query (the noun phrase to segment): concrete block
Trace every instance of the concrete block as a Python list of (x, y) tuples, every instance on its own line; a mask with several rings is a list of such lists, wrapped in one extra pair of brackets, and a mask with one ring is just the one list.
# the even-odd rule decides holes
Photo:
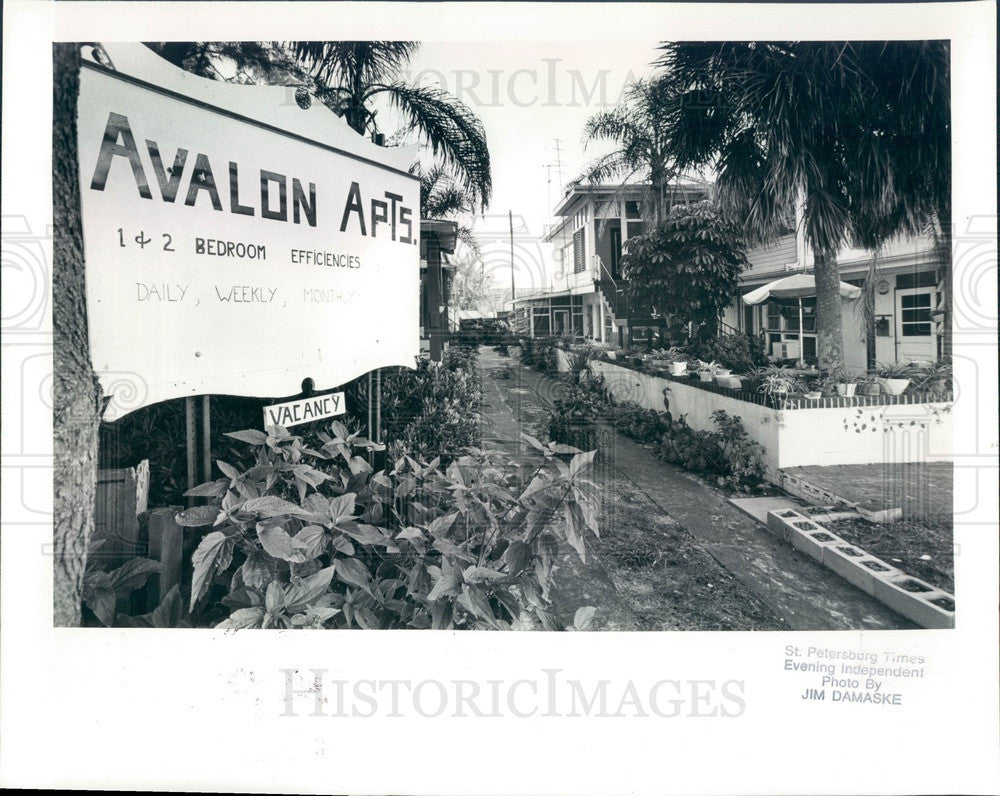
[(773, 534), (779, 538), (787, 541), (790, 537), (790, 527), (787, 523), (790, 521), (806, 521), (806, 517), (795, 510), (789, 509), (782, 510), (773, 510), (768, 512), (767, 523), (768, 530)]
[(876, 583), (886, 578), (904, 574), (889, 564), (873, 556), (867, 554), (854, 562), (863, 578), (860, 588), (875, 596)]
[(897, 507), (884, 509), (875, 511), (858, 506), (857, 511), (860, 516), (867, 521), (876, 524), (885, 524), (895, 522), (903, 518), (903, 514), (902, 509)]
[(894, 577), (879, 577), (874, 584), (874, 596), (893, 610), (925, 628), (939, 629), (954, 627), (954, 597), (919, 579), (900, 573)]
[(843, 541), (819, 525), (808, 520), (794, 521), (787, 522), (789, 529), (789, 539), (795, 548), (822, 563), (824, 556), (824, 548), (832, 544)]
[(869, 570), (858, 566), (858, 560), (864, 558), (867, 554), (861, 549), (841, 540), (841, 544), (833, 544), (825, 546), (823, 550), (823, 561), (824, 565), (857, 587), (869, 593), (873, 591), (873, 573)]

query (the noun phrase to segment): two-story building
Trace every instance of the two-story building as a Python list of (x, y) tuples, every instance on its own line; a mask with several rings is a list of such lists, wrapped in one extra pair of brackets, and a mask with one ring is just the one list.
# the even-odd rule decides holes
[[(629, 238), (642, 233), (651, 213), (648, 184), (637, 183), (620, 185), (575, 185), (568, 190), (553, 211), (556, 221), (545, 230), (544, 241), (551, 246), (551, 282), (548, 288), (516, 299), (514, 306), (516, 327), (532, 337), (567, 336), (623, 346), (632, 343), (645, 343), (651, 335), (659, 335), (661, 320), (632, 313), (623, 292), (624, 286), (620, 265), (623, 249)], [(670, 187), (673, 203), (702, 201), (710, 194), (711, 186), (682, 184)]]
[[(842, 282), (861, 288), (874, 261), (874, 339), (868, 340), (870, 322), (866, 321), (863, 296), (841, 298), (846, 369), (856, 372), (864, 371), (870, 359), (879, 364), (938, 361), (942, 354), (944, 275), (950, 264), (930, 235), (895, 238), (875, 256), (868, 250), (848, 247), (837, 253)], [(769, 354), (784, 359), (800, 359), (808, 363), (816, 361), (816, 301), (815, 293), (799, 298), (772, 298), (754, 305), (740, 299), (727, 309), (722, 320), (729, 328), (761, 337)], [(813, 256), (801, 235), (790, 234), (769, 245), (748, 252), (750, 267), (740, 277), (740, 297), (792, 274), (813, 274)]]
[[(565, 336), (620, 346), (657, 344), (663, 331), (663, 319), (630, 313), (620, 266), (623, 248), (629, 238), (643, 232), (649, 215), (648, 184), (578, 185), (567, 191), (553, 212), (557, 220), (548, 228), (543, 239), (552, 246), (551, 285), (546, 289), (518, 298), (514, 303), (516, 329), (532, 337)], [(837, 255), (843, 282), (860, 288), (875, 259), (874, 338), (869, 340), (863, 298), (848, 296), (842, 302), (846, 368), (862, 372), (871, 359), (880, 364), (913, 361), (935, 361), (941, 357), (943, 282), (948, 262), (930, 235), (894, 239), (874, 257), (873, 252), (848, 246)], [(723, 314), (723, 330), (761, 336), (768, 354), (777, 358), (814, 362), (816, 358), (815, 294), (792, 298), (772, 298), (750, 306), (741, 298), (761, 287), (797, 273), (812, 275), (814, 261), (800, 229), (747, 253), (750, 267), (740, 275), (739, 297)], [(680, 185), (672, 187), (673, 203), (699, 201), (711, 195), (711, 185)]]

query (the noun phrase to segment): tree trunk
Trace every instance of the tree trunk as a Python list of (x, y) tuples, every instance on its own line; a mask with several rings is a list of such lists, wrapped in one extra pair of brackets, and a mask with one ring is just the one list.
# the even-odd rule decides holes
[(54, 44), (53, 150), (53, 324), (54, 370), (53, 393), (54, 489), (54, 589), (54, 626), (79, 626), (81, 619), (81, 594), (88, 545), (94, 524), (100, 388), (91, 366), (87, 320), (76, 123), (80, 65), (79, 44)]
[(651, 232), (659, 228), (665, 216), (663, 205), (664, 188), (663, 184), (664, 178), (662, 170), (654, 165), (651, 169), (650, 178), (650, 191), (652, 195), (653, 215), (653, 229), (646, 232)]
[(873, 253), (863, 285), (863, 296), (864, 338), (866, 349), (866, 368), (869, 373), (874, 372), (877, 366), (875, 296), (875, 284), (877, 277), (878, 250), (876, 249)]
[(953, 234), (950, 204), (948, 204), (939, 212), (939, 218), (941, 225), (941, 231), (938, 241), (943, 270), (942, 290), (943, 308), (941, 357), (951, 361), (953, 341), (952, 323), (953, 315)]
[(816, 320), (817, 338), (817, 355), (820, 368), (825, 370), (842, 368), (844, 364), (842, 311), (839, 287), (840, 283), (840, 274), (835, 254), (815, 251), (815, 277), (817, 296)]

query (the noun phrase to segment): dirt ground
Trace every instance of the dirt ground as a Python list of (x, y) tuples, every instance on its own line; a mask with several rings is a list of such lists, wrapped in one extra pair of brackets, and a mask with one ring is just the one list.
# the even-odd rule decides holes
[(626, 482), (620, 482), (617, 489), (606, 496), (602, 522), (602, 536), (595, 550), (642, 630), (775, 630), (787, 628), (763, 601), (750, 593), (673, 519), (651, 507), (640, 492)]
[(944, 535), (939, 527), (930, 528), (926, 523), (905, 518), (894, 523), (877, 524), (858, 519), (848, 519), (824, 523), (832, 532), (892, 565), (941, 589), (954, 593), (954, 565), (953, 546), (950, 534)]

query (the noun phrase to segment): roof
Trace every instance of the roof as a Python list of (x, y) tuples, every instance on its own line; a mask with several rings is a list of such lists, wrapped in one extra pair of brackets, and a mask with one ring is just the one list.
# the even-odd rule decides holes
[[(613, 184), (597, 184), (579, 183), (568, 188), (553, 210), (553, 216), (563, 216), (570, 215), (570, 208), (578, 201), (586, 197), (602, 197), (625, 196), (626, 199), (630, 197), (641, 197), (647, 194), (651, 188), (651, 183), (647, 181), (627, 182)], [(704, 190), (710, 186), (702, 183), (677, 182), (670, 185), (673, 190)]]
[(455, 250), (457, 239), (458, 226), (457, 222), (452, 221), (425, 219), (421, 219), (420, 224), (420, 231), (422, 238), (432, 233), (437, 237), (441, 250), (446, 253), (453, 253)]

